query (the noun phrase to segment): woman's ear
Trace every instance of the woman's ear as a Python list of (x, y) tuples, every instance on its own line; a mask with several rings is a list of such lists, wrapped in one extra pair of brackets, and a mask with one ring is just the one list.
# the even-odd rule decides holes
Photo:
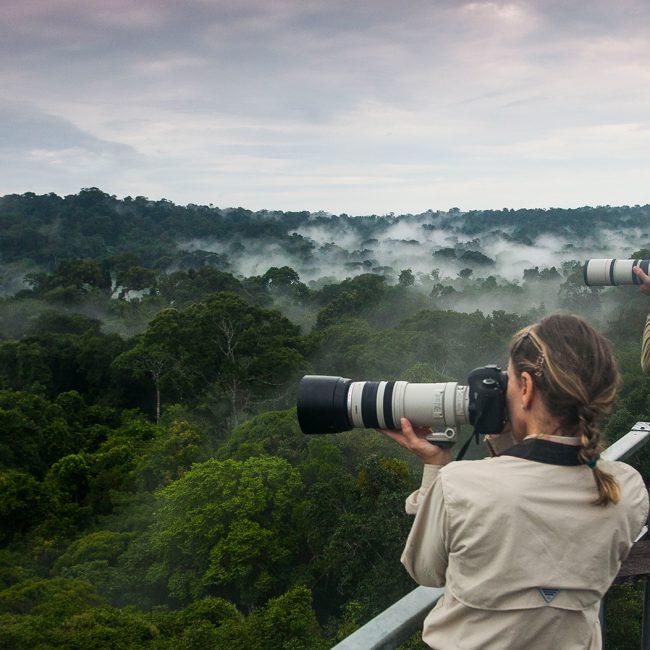
[(520, 377), (522, 408), (525, 410), (529, 409), (535, 392), (535, 387), (530, 373), (526, 371), (523, 371), (520, 376)]

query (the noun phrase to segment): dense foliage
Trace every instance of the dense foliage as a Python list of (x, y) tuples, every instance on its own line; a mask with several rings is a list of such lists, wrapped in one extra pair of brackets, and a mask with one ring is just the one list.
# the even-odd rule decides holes
[[(625, 380), (615, 410), (604, 425), (611, 441), (627, 432), (634, 422), (649, 419), (650, 384), (639, 369), (640, 335), (649, 304), (634, 288), (592, 289), (584, 287), (577, 261), (525, 269), (517, 281), (499, 275), (483, 234), (507, 230), (513, 250), (545, 232), (580, 238), (647, 214), (648, 207), (583, 209), (576, 211), (512, 211), (428, 214), (429, 226), (452, 232), (458, 243), (432, 251), (428, 275), (404, 266), (378, 269), (360, 254), (333, 243), (322, 245), (352, 271), (344, 278), (324, 277), (304, 283), (294, 267), (269, 263), (261, 275), (236, 273), (231, 260), (249, 254), (239, 241), (274, 241), (297, 259), (314, 260), (314, 241), (294, 231), (301, 226), (355, 228), (370, 250), (391, 226), (412, 221), (424, 232), (421, 216), (354, 217), (299, 213), (258, 213), (111, 197), (93, 188), (68, 197), (25, 195), (0, 198), (0, 268), (6, 289), (0, 312), (0, 646), (10, 648), (170, 648), (325, 649), (414, 587), (398, 561), (411, 522), (402, 509), (404, 497), (419, 484), (419, 466), (375, 431), (308, 437), (299, 432), (294, 408), (297, 379), (306, 372), (356, 377), (431, 381), (462, 380), (475, 365), (506, 360), (508, 339), (517, 329), (558, 306), (585, 315), (613, 340)], [(633, 624), (642, 598), (631, 587), (614, 592), (609, 642), (615, 648), (636, 647), (640, 632)], [(183, 245), (190, 239), (217, 237), (229, 254)], [(632, 461), (647, 477), (650, 457), (645, 451)], [(616, 250), (618, 256), (650, 257), (650, 250)], [(453, 260), (452, 272), (437, 260)]]

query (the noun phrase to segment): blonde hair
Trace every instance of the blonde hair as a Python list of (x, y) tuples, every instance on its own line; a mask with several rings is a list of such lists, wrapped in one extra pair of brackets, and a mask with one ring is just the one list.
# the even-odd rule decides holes
[(549, 414), (556, 418), (564, 435), (579, 435), (581, 444), (579, 454), (580, 460), (591, 467), (598, 491), (597, 505), (616, 504), (620, 499), (620, 489), (614, 477), (595, 465), (603, 448), (602, 434), (597, 426), (597, 420), (611, 409), (620, 383), (620, 376), (608, 341), (594, 330), (587, 322), (578, 316), (557, 314), (545, 318), (538, 323), (522, 329), (513, 336), (510, 347), (510, 358), (515, 373), (529, 372)]

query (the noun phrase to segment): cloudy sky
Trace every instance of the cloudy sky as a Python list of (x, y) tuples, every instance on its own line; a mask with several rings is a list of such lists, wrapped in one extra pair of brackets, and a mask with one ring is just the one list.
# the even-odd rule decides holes
[(0, 0), (0, 194), (29, 191), (68, 194), (93, 185), (119, 197), (140, 195), (177, 202), (356, 214), (421, 212), (427, 209), (641, 204), (650, 203), (650, 2), (646, 0), (534, 0), (523, 1), (373, 0)]

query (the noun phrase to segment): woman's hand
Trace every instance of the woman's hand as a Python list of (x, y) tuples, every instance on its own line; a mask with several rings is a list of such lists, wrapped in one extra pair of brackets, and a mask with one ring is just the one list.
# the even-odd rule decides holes
[(452, 461), (451, 450), (448, 448), (443, 448), (433, 444), (425, 438), (432, 433), (430, 427), (413, 427), (407, 418), (401, 418), (402, 431), (383, 429), (376, 429), (391, 438), (401, 446), (410, 451), (420, 458), (424, 464), (441, 465), (445, 465)]
[(640, 281), (639, 290), (646, 295), (650, 295), (650, 278), (639, 266), (635, 266), (632, 270)]

